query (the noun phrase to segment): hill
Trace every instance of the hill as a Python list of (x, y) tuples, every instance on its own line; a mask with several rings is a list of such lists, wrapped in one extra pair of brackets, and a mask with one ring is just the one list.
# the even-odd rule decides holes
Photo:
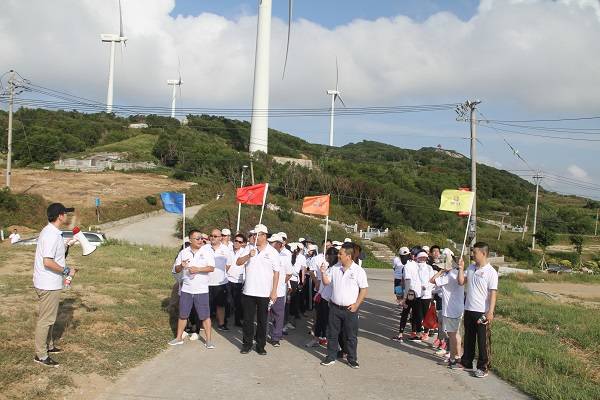
[[(270, 181), (270, 193), (286, 199), (295, 209), (302, 196), (320, 193), (331, 193), (333, 200), (333, 218), (351, 223), (394, 228), (407, 227), (419, 231), (442, 232), (454, 237), (460, 237), (461, 223), (453, 214), (437, 211), (442, 189), (468, 186), (470, 182), (470, 160), (456, 152), (434, 148), (411, 150), (372, 141), (354, 142), (338, 148), (309, 143), (297, 137), (274, 130), (269, 130), (269, 155), (257, 155), (253, 164), (256, 181)], [(76, 155), (102, 150), (126, 151), (131, 159), (154, 159), (170, 169), (173, 177), (198, 183), (215, 182), (238, 186), (241, 167), (249, 162), (248, 148), (250, 127), (249, 122), (204, 115), (191, 115), (187, 117), (188, 124), (182, 127), (177, 120), (154, 115), (123, 118), (108, 114), (86, 114), (74, 112), (21, 109), (15, 113), (15, 158), (17, 165), (43, 165), (65, 154)], [(516, 175), (485, 165), (478, 165), (478, 215), (494, 219), (496, 211), (509, 212), (509, 223), (522, 225), (527, 206), (534, 203), (534, 185)], [(574, 196), (564, 196), (541, 190), (539, 225), (563, 233), (593, 233), (595, 203), (590, 200)], [(311, 159), (315, 167), (311, 170), (291, 164), (281, 165), (274, 162), (271, 156), (280, 156)], [(150, 126), (146, 129), (127, 129), (129, 123), (143, 121)], [(5, 123), (7, 113), (0, 113), (0, 124)]]

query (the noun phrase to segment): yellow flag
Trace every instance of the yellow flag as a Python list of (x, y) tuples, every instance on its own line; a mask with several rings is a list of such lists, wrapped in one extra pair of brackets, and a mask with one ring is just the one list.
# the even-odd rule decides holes
[(440, 205), (439, 209), (441, 210), (455, 212), (469, 212), (471, 211), (474, 193), (469, 191), (464, 191), (447, 189), (442, 192)]

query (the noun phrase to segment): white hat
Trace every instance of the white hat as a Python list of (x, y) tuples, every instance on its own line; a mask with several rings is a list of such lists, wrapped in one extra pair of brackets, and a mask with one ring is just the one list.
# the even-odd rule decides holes
[(308, 251), (317, 251), (318, 253), (318, 246), (315, 244), (310, 244), (308, 247)]
[(284, 232), (279, 232), (278, 235), (284, 239), (286, 242), (287, 240), (287, 234)]
[(337, 241), (333, 241), (332, 244), (334, 246), (341, 246), (342, 244), (342, 242)]
[(298, 248), (298, 243), (292, 242), (293, 243), (288, 243), (288, 245), (290, 248), (290, 249), (292, 252), (297, 250)]
[(345, 238), (344, 241), (344, 243), (351, 243), (352, 241), (352, 239), (350, 238)]
[(442, 253), (445, 255), (455, 256), (454, 255), (454, 254), (449, 248), (445, 248)]
[(268, 228), (263, 224), (259, 224), (255, 226), (254, 231), (256, 234), (261, 233), (269, 234), (268, 233)]
[(257, 232), (253, 229), (248, 232), (251, 236), (252, 235), (257, 234), (255, 233)]
[(399, 250), (399, 255), (403, 256), (406, 255), (410, 254), (410, 251), (408, 247), (401, 247)]
[(282, 242), (284, 241), (282, 237), (277, 233), (278, 234), (273, 234), (268, 240), (268, 241), (273, 243), (274, 242)]
[(225, 228), (221, 230), (222, 234), (222, 235), (226, 236), (230, 236), (231, 234), (231, 233), (230, 229), (226, 228)]
[(422, 246), (422, 250), (428, 253), (430, 252), (430, 247), (425, 245), (426, 246)]
[(305, 241), (305, 238), (301, 237), (298, 239), (298, 243), (299, 242), (301, 243)]
[(421, 258), (423, 257), (428, 258), (429, 256), (426, 252), (422, 251), (418, 253), (416, 258), (419, 259), (417, 258)]

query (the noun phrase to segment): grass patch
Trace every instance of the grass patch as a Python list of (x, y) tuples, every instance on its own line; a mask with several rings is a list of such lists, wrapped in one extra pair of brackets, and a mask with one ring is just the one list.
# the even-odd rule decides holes
[(384, 269), (390, 269), (391, 271), (391, 264), (377, 259), (373, 256), (368, 256), (363, 260), (362, 265), (363, 268)]
[(88, 153), (105, 152), (127, 152), (130, 160), (143, 161), (156, 161), (156, 157), (153, 157), (152, 150), (158, 139), (158, 136), (149, 134), (140, 134), (115, 143), (112, 143), (96, 147)]
[(31, 282), (31, 268), (22, 267), (11, 272), (10, 260), (17, 257), (32, 265), (35, 249), (31, 247), (5, 247), (0, 262), (3, 273), (0, 277), (0, 293), (3, 299), (0, 315), (0, 384), (4, 395), (10, 398), (21, 399), (31, 398), (37, 390), (43, 392), (45, 398), (62, 398), (65, 391), (72, 387), (74, 375), (98, 374), (105, 377), (114, 377), (120, 372), (152, 357), (166, 348), (166, 341), (172, 336), (168, 307), (173, 280), (169, 271), (176, 250), (157, 248), (110, 244), (100, 248), (90, 257), (83, 257), (73, 254), (69, 257), (71, 264), (80, 268), (80, 274), (75, 277), (73, 289), (61, 293), (61, 305), (54, 333), (59, 339), (58, 345), (68, 351), (55, 357), (62, 364), (59, 369), (44, 369), (31, 361), (34, 355), (32, 334), (34, 330), (37, 314), (37, 303)]
[(598, 343), (600, 343), (600, 313), (580, 306), (555, 302), (542, 296), (534, 295), (519, 284), (519, 278), (502, 279), (498, 299), (497, 312), (498, 320), (494, 327), (493, 336), (493, 369), (503, 378), (515, 384), (522, 390), (538, 399), (550, 400), (569, 399), (600, 399), (600, 368)]

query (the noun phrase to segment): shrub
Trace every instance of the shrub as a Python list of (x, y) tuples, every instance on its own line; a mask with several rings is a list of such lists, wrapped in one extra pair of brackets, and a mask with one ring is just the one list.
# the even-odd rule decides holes
[(156, 197), (152, 196), (146, 196), (145, 199), (147, 202), (149, 204), (153, 206), (157, 204), (157, 200)]
[(15, 211), (18, 207), (18, 202), (17, 204), (16, 196), (12, 194), (8, 188), (5, 188), (0, 190), (0, 209), (3, 209), (9, 211)]
[(515, 240), (514, 242), (508, 244), (506, 250), (506, 254), (516, 260), (530, 262), (532, 259), (531, 253), (527, 244), (523, 241), (519, 240)]

